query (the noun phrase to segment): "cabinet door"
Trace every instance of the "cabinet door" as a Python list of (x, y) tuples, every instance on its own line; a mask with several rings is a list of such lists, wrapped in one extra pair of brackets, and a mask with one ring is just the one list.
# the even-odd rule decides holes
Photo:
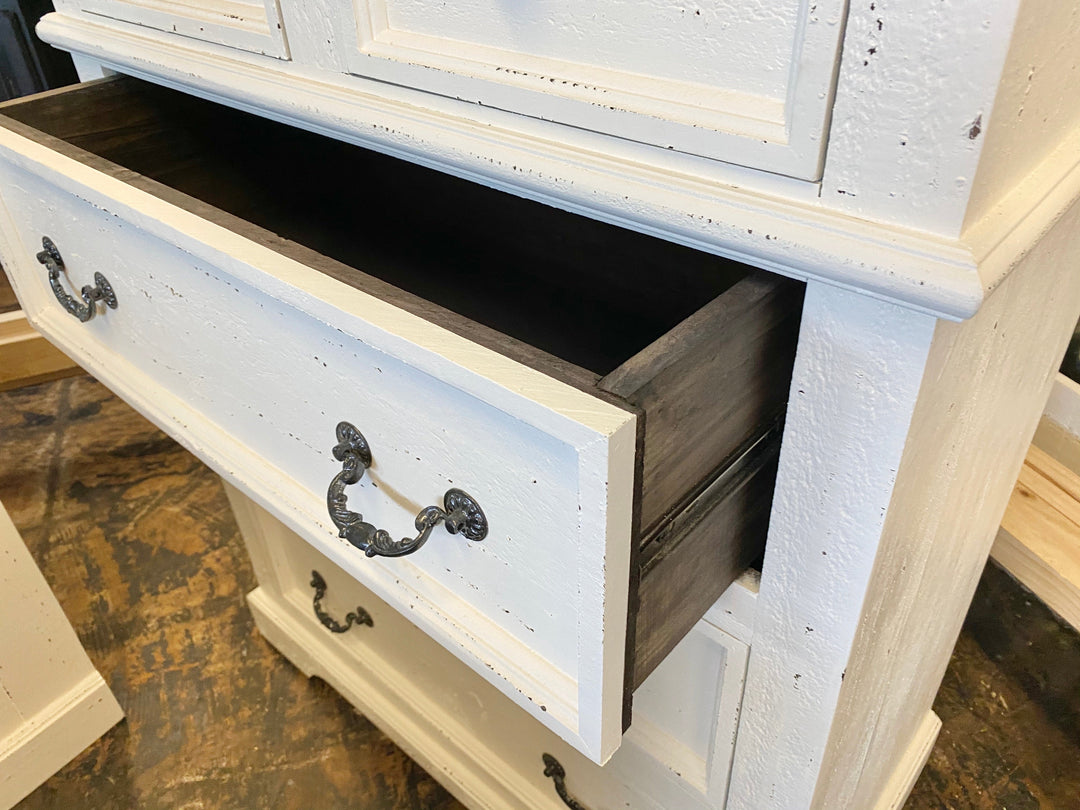
[(831, 101), (844, 4), (841, 0), (780, 0), (773, 2), (722, 0), (622, 2), (618, 0), (538, 0), (529, 3), (500, 0), (355, 0), (355, 41), (349, 51), (349, 72), (460, 99), (645, 143), (809, 179), (818, 178), (824, 124)]
[(281, 58), (289, 58), (279, 9), (276, 0), (78, 0), (77, 5), (81, 10), (113, 19), (137, 24), (227, 46)]

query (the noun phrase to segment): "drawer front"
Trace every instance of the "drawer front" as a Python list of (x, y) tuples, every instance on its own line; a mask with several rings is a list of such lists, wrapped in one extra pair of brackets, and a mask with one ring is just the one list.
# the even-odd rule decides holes
[(182, 36), (275, 57), (289, 58), (280, 11), (276, 0), (67, 0), (61, 0), (55, 4), (59, 10), (69, 9), (83, 11), (103, 17), (178, 34)]
[[(603, 768), (595, 765), (547, 730), (533, 722), (482, 679), (456, 661), (348, 575), (234, 489), (229, 496), (261, 586), (248, 598), (264, 635), (305, 672), (328, 681), (470, 807), (502, 810), (508, 807), (565, 810), (551, 778), (545, 776), (543, 754), (552, 755), (565, 770), (565, 789), (590, 810), (617, 808), (636, 810), (719, 810), (723, 807), (749, 646), (719, 626), (734, 615), (751, 623), (752, 594), (738, 582), (636, 692), (634, 719), (623, 745)], [(370, 618), (371, 624), (355, 623), (343, 633), (330, 630), (325, 621), (342, 628), (349, 612)], [(316, 608), (312, 572), (317, 572), (325, 585)]]
[(523, 5), (480, 0), (357, 0), (355, 25), (342, 25), (349, 46), (348, 65), (352, 73), (648, 144), (809, 179), (818, 179), (845, 5), (841, 0), (789, 0), (767, 4), (713, 0), (690, 5), (653, 1), (628, 4), (611, 0), (586, 5), (569, 0)]
[[(0, 128), (3, 259), (30, 320), (50, 339), (156, 423), (537, 718), (595, 760), (605, 760), (620, 742), (636, 427), (633, 415), (509, 360), (104, 174)], [(467, 491), (480, 503), (490, 525), (487, 538), (476, 543), (437, 527), (426, 546), (408, 557), (371, 559), (338, 537), (325, 506), (328, 484), (343, 466), (331, 454), (338, 420), (353, 422), (369, 439), (373, 461), (368, 476), (346, 490), (350, 507), (397, 538), (414, 535), (414, 516), (453, 487)], [(66, 268), (60, 283), (81, 287), (98, 271), (108, 278), (118, 303), (83, 324), (55, 300), (45, 267), (34, 259), (45, 235), (55, 242)]]

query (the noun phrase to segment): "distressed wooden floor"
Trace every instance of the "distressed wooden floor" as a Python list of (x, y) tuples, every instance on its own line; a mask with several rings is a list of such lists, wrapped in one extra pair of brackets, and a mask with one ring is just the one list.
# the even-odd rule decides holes
[[(61, 809), (358, 808), (365, 810), (456, 810), (461, 806), (376, 729), (320, 681), (308, 681), (259, 637), (242, 596), (256, 584), (216, 476), (89, 378), (82, 377), (0, 394), (0, 495), (92, 657), (128, 714), (125, 720), (19, 805), (20, 810)], [(984, 579), (935, 707), (945, 726), (907, 810), (1077, 810), (1080, 797), (1080, 637), (1062, 626), (1000, 571), (989, 569)]]

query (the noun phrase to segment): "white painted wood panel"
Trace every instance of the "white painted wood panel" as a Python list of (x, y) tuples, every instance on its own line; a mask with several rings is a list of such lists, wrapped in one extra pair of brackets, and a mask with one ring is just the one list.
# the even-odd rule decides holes
[(585, 3), (553, 0), (538, 4), (500, 3), (489, 0), (357, 0), (355, 25), (344, 28), (351, 73), (476, 103), (481, 109), (493, 107), (658, 146), (813, 180), (819, 175), (825, 125), (831, 101), (844, 4), (839, 0), (736, 3), (729, 0), (705, 0), (699, 3), (646, 2), (633, 5), (606, 0)]
[(766, 557), (733, 776), (732, 809), (873, 807), (896, 762), (923, 726), (1003, 514), (1009, 494), (1080, 309), (1080, 208), (1078, 204), (1039, 242), (971, 320), (960, 324), (942, 322), (811, 285), (808, 289)]
[(9, 809), (120, 720), (124, 713), (85, 653), (75, 633), (4, 508), (0, 504), (0, 808)]
[[(635, 442), (635, 416), (491, 352), (163, 202), (5, 132), (0, 132), (0, 185), (8, 212), (4, 258), (31, 322), (120, 395), (257, 500), (544, 722), (597, 760), (607, 759), (620, 741)], [(438, 529), (420, 553), (399, 559), (370, 559), (337, 537), (325, 507), (326, 487), (341, 466), (331, 457), (335, 424), (343, 419), (356, 423), (371, 443), (374, 461), (369, 477), (348, 491), (350, 506), (397, 537), (414, 534), (414, 515), (455, 486), (476, 497), (489, 519), (490, 535), (480, 544)], [(53, 300), (44, 268), (32, 258), (46, 233), (56, 241), (76, 287), (100, 269), (114, 285), (120, 306), (82, 325)]]
[[(260, 631), (306, 673), (324, 678), (470, 807), (500, 810), (510, 807), (565, 810), (550, 781), (543, 776), (542, 753), (553, 753), (567, 770), (567, 788), (590, 809), (625, 807), (631, 810), (722, 810), (747, 653), (746, 641), (731, 635), (752, 623), (755, 579), (748, 576), (731, 587), (635, 694), (634, 721), (621, 748), (604, 767), (597, 767), (536, 723), (325, 558), (238, 491), (226, 485), (229, 497), (261, 586), (248, 597)], [(359, 605), (371, 613), (374, 624), (334, 635), (313, 617), (311, 570), (318, 570), (329, 586), (322, 606), (338, 620)]]
[(191, 38), (281, 58), (288, 58), (288, 50), (277, 0), (76, 0), (68, 5), (95, 15), (153, 28)]

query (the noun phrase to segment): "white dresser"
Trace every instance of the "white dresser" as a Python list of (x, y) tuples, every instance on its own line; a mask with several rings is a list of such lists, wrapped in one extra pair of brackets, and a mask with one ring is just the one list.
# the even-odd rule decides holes
[(929, 709), (1080, 305), (1080, 9), (1056, 2), (948, 3), (507, 3), (412, 0), (198, 2), (75, 0), (40, 22), (41, 37), (76, 54), (87, 76), (99, 65), (152, 83), (114, 77), (0, 108), (0, 249), (28, 318), (45, 334), (224, 477), (261, 584), (249, 599), (263, 634), (305, 671), (327, 679), (469, 805), (481, 807), (899, 808), (940, 726)]

